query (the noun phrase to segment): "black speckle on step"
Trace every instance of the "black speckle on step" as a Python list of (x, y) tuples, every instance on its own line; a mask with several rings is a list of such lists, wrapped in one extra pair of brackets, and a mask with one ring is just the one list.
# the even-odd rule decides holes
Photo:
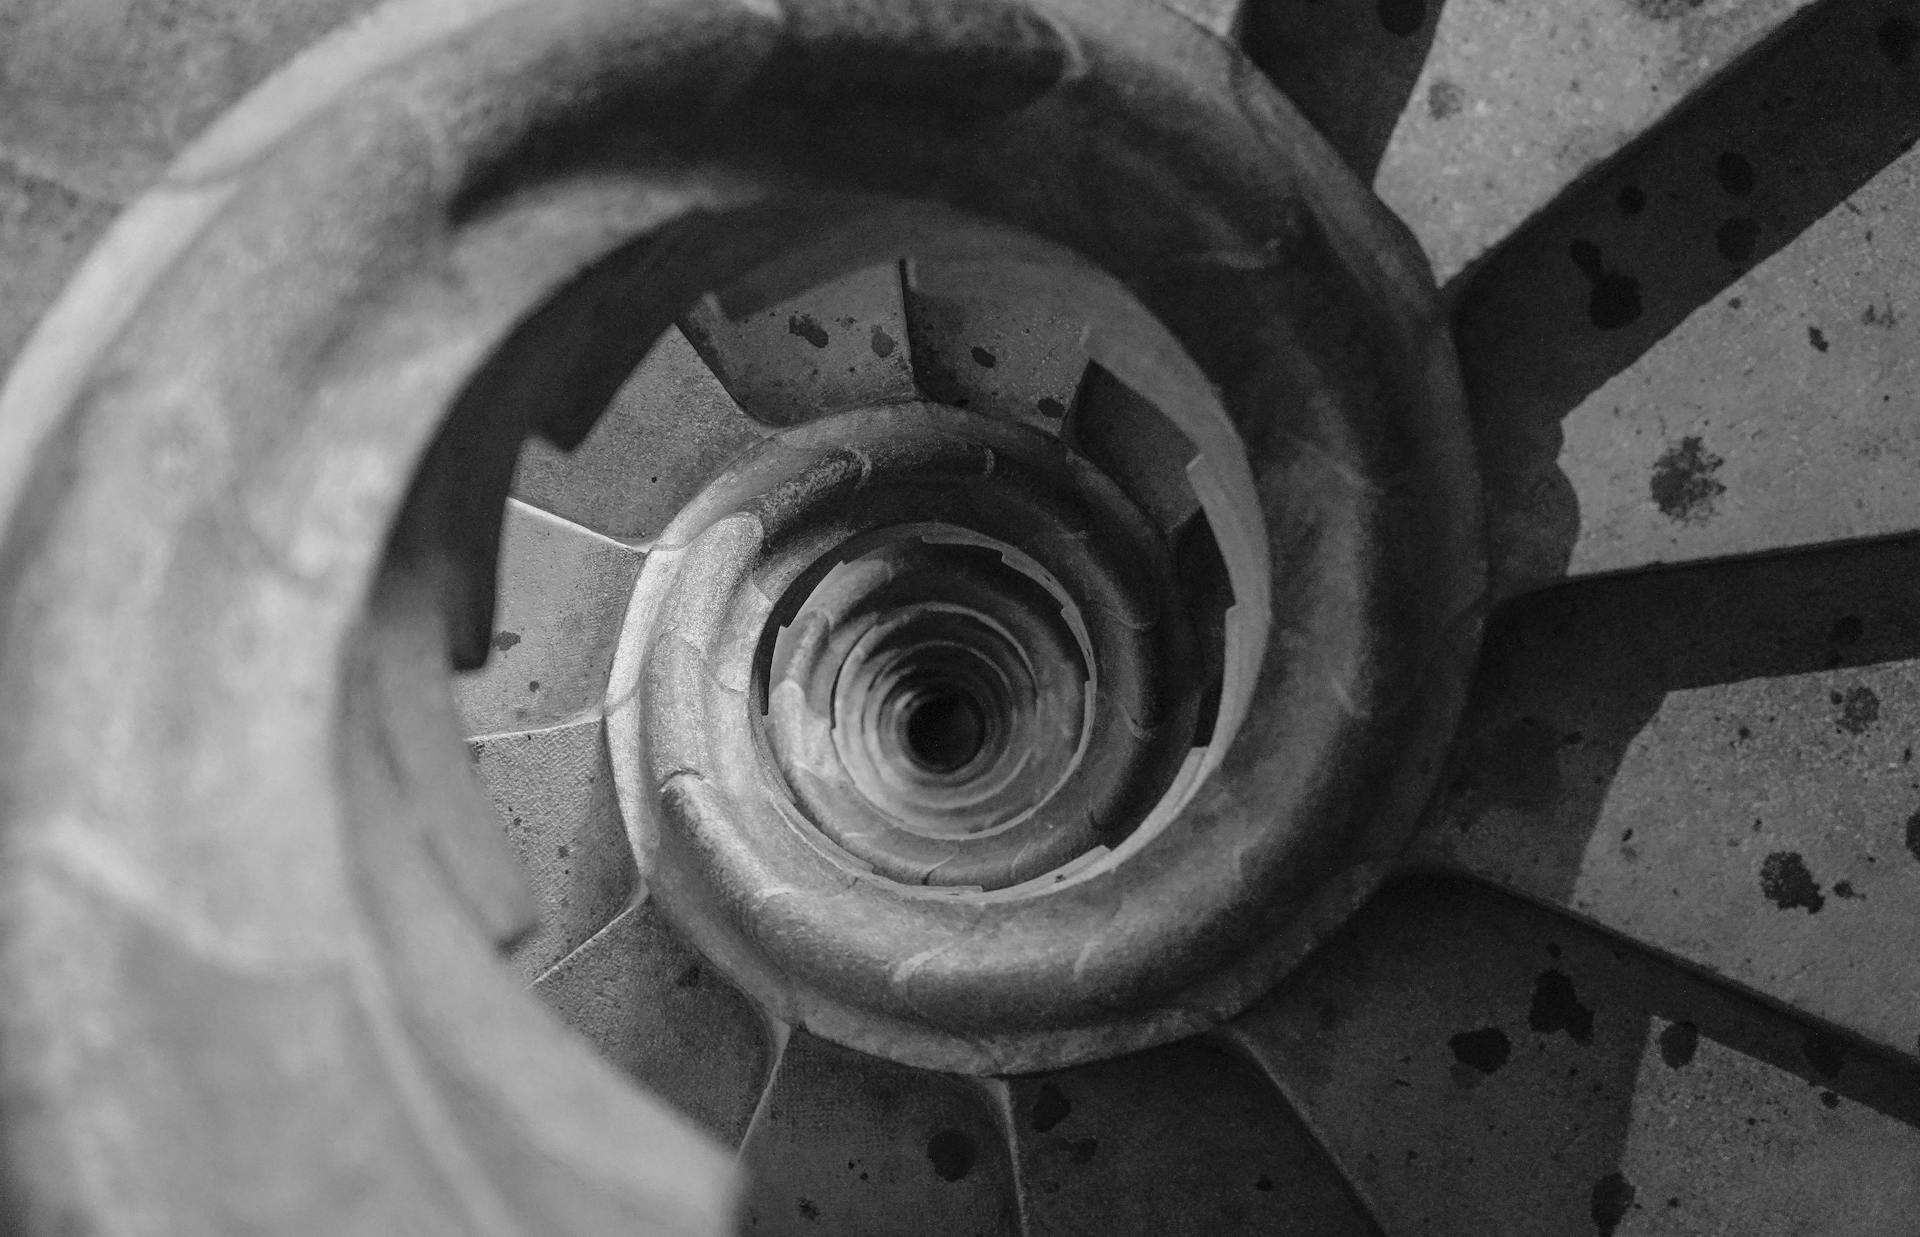
[(1743, 197), (1751, 194), (1756, 187), (1757, 177), (1751, 162), (1736, 152), (1724, 152), (1716, 159), (1715, 170), (1716, 178), (1723, 192), (1731, 196)]
[(1661, 1032), (1658, 1043), (1662, 1059), (1669, 1068), (1681, 1068), (1691, 1063), (1697, 1049), (1698, 1039), (1698, 1028), (1689, 1021), (1678, 1021), (1670, 1024)]
[(881, 358), (889, 357), (898, 347), (898, 341), (891, 336), (879, 325), (874, 325), (871, 332), (870, 345), (875, 355)]
[(506, 652), (520, 643), (522, 638), (519, 633), (503, 630), (495, 634), (492, 640), (491, 645), (494, 651), (502, 653)]
[(1511, 1041), (1504, 1031), (1496, 1027), (1487, 1027), (1457, 1034), (1449, 1039), (1448, 1043), (1458, 1061), (1485, 1074), (1492, 1074), (1508, 1063), (1511, 1053)]
[(1464, 106), (1466, 91), (1457, 83), (1441, 78), (1430, 85), (1427, 97), (1427, 106), (1430, 117), (1436, 121), (1445, 120), (1459, 113)]
[(677, 975), (674, 981), (675, 987), (682, 989), (689, 989), (698, 987), (703, 979), (701, 969), (697, 963), (688, 965)]
[(801, 338), (815, 347), (822, 349), (826, 348), (830, 341), (830, 334), (808, 314), (795, 314), (788, 318), (788, 333)]
[(1920, 810), (1908, 817), (1905, 823), (1904, 836), (1905, 844), (1909, 852), (1916, 860), (1920, 860)]
[(1795, 852), (1777, 850), (1764, 858), (1760, 876), (1762, 893), (1781, 910), (1803, 908), (1811, 914), (1818, 913), (1824, 906), (1825, 898), (1801, 856)]
[(1592, 1044), (1594, 1032), (1593, 1010), (1580, 1002), (1570, 976), (1557, 969), (1550, 969), (1537, 976), (1528, 1014), (1529, 1027), (1543, 1035), (1564, 1030), (1577, 1044)]
[(1071, 1102), (1060, 1088), (1051, 1083), (1043, 1083), (1038, 1089), (1029, 1112), (1029, 1124), (1034, 1131), (1044, 1133), (1052, 1129), (1070, 1116), (1072, 1111)]
[(1043, 415), (1052, 419), (1058, 419), (1064, 417), (1066, 413), (1066, 407), (1060, 400), (1049, 397), (1043, 397), (1037, 401), (1036, 408)]
[(993, 368), (997, 363), (997, 358), (995, 354), (984, 348), (975, 346), (970, 349), (970, 354), (975, 363), (984, 368)]
[(1829, 350), (1829, 344), (1821, 328), (1810, 326), (1806, 329), (1809, 343), (1816, 351), (1824, 353)]
[(798, 1200), (798, 1211), (802, 1218), (809, 1222), (817, 1222), (819, 1218), (819, 1209), (813, 1201), (801, 1196)]
[(1586, 277), (1591, 285), (1588, 306), (1589, 320), (1598, 329), (1613, 330), (1625, 327), (1638, 319), (1642, 312), (1640, 285), (1637, 279), (1607, 265), (1598, 246), (1590, 240), (1576, 239), (1569, 244), (1569, 255), (1574, 264)]
[(1409, 37), (1418, 32), (1425, 23), (1427, 14), (1424, 0), (1378, 0), (1377, 11), (1379, 22), (1388, 32), (1403, 37)]
[(1836, 1093), (1830, 1090), (1822, 1090), (1819, 1096), (1821, 1102), (1829, 1109), (1837, 1109), (1840, 1104), (1840, 1098)]
[(1636, 1191), (1632, 1184), (1618, 1171), (1599, 1178), (1592, 1188), (1590, 1196), (1590, 1214), (1596, 1228), (1601, 1237), (1612, 1237), (1634, 1202)]
[(1726, 486), (1714, 475), (1724, 462), (1722, 458), (1705, 449), (1699, 436), (1685, 436), (1657, 459), (1649, 484), (1650, 496), (1662, 513), (1671, 519), (1684, 522), (1698, 522), (1711, 517), (1716, 498), (1725, 493)]
[(974, 1139), (964, 1131), (949, 1129), (934, 1133), (927, 1146), (926, 1154), (936, 1174), (944, 1180), (951, 1182), (962, 1180), (971, 1172), (978, 1159), (978, 1149)]
[(1853, 735), (1863, 734), (1878, 721), (1880, 712), (1880, 700), (1872, 689), (1864, 685), (1856, 685), (1843, 693), (1835, 692), (1830, 695), (1830, 702), (1839, 708), (1834, 724), (1842, 732)]

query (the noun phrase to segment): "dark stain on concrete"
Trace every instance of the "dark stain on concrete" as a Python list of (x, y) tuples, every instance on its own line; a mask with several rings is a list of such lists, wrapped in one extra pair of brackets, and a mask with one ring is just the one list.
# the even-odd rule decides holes
[(699, 987), (702, 981), (702, 974), (700, 966), (696, 963), (687, 965), (674, 979), (674, 987), (681, 989), (693, 989)]
[(1580, 1002), (1571, 979), (1566, 973), (1557, 969), (1548, 969), (1537, 977), (1528, 1013), (1529, 1026), (1542, 1035), (1564, 1030), (1578, 1045), (1592, 1044), (1594, 1032), (1594, 1015), (1592, 1009)]
[(1569, 246), (1569, 257), (1590, 283), (1588, 310), (1590, 322), (1598, 329), (1613, 330), (1628, 326), (1641, 316), (1643, 310), (1639, 280), (1606, 264), (1598, 245), (1586, 239), (1574, 239)]
[(522, 638), (519, 633), (504, 630), (496, 633), (491, 642), (491, 646), (495, 652), (505, 653), (520, 643)]
[(936, 1174), (943, 1180), (956, 1183), (970, 1174), (978, 1159), (978, 1147), (974, 1139), (964, 1131), (949, 1129), (934, 1133), (927, 1146), (926, 1155)]
[(1781, 910), (1804, 909), (1810, 914), (1817, 914), (1824, 908), (1825, 898), (1803, 859), (1797, 852), (1777, 851), (1769, 854), (1763, 861), (1760, 876), (1761, 892)]
[(1837, 1078), (1845, 1066), (1846, 1054), (1842, 1046), (1832, 1038), (1818, 1033), (1808, 1033), (1802, 1045), (1803, 1056), (1816, 1073), (1827, 1079)]
[(1688, 1065), (1695, 1056), (1699, 1039), (1697, 1026), (1689, 1021), (1678, 1021), (1670, 1024), (1661, 1032), (1658, 1042), (1661, 1056), (1667, 1066), (1677, 1069)]
[(1807, 333), (1809, 344), (1817, 351), (1824, 353), (1829, 350), (1829, 344), (1823, 332), (1818, 327), (1808, 326)]
[(1425, 23), (1427, 14), (1424, 0), (1378, 0), (1377, 11), (1379, 22), (1388, 32), (1403, 37), (1409, 37), (1417, 33)]
[(1459, 113), (1463, 108), (1467, 93), (1459, 84), (1446, 79), (1437, 79), (1430, 85), (1427, 95), (1427, 106), (1430, 117), (1436, 121), (1443, 121)]
[(1920, 810), (1908, 817), (1905, 823), (1904, 840), (1908, 851), (1916, 860), (1920, 860)]
[(898, 347), (898, 341), (890, 335), (880, 325), (874, 325), (871, 330), (870, 347), (876, 356), (884, 359), (890, 356)]
[(1857, 899), (1863, 896), (1857, 892), (1851, 881), (1847, 879), (1843, 879), (1834, 883), (1832, 887), (1832, 892), (1835, 896), (1845, 899)]
[(1601, 1177), (1595, 1182), (1590, 1195), (1590, 1215), (1597, 1230), (1601, 1237), (1612, 1237), (1635, 1201), (1636, 1189), (1621, 1172), (1614, 1172)]
[(1882, 55), (1894, 66), (1905, 66), (1912, 61), (1916, 44), (1920, 42), (1920, 34), (1912, 21), (1904, 17), (1894, 16), (1881, 23), (1875, 30), (1875, 40)]
[(1760, 229), (1757, 220), (1747, 216), (1738, 216), (1725, 221), (1715, 230), (1715, 247), (1724, 259), (1734, 262), (1743, 262), (1751, 258), (1757, 245)]
[(1835, 720), (1836, 727), (1842, 732), (1853, 735), (1862, 735), (1880, 719), (1880, 701), (1872, 689), (1864, 685), (1856, 685), (1843, 693), (1835, 692), (1830, 694), (1830, 701), (1838, 710)]
[(1716, 158), (1715, 174), (1722, 191), (1731, 196), (1744, 197), (1753, 193), (1757, 183), (1757, 174), (1751, 162), (1743, 156), (1735, 152), (1724, 152)]
[(1713, 515), (1714, 501), (1725, 492), (1725, 485), (1714, 476), (1725, 460), (1704, 448), (1699, 436), (1685, 436), (1657, 459), (1649, 484), (1650, 496), (1662, 513), (1671, 519), (1683, 522), (1701, 522)]
[(1064, 418), (1066, 412), (1066, 407), (1060, 400), (1049, 397), (1043, 397), (1037, 401), (1036, 408), (1043, 415), (1052, 419)]
[(812, 1200), (801, 1196), (798, 1200), (798, 1211), (802, 1218), (810, 1223), (817, 1222), (820, 1214), (817, 1206)]
[(820, 350), (826, 348), (830, 341), (830, 334), (808, 314), (797, 314), (789, 316), (787, 332), (804, 340)]
[(1044, 1083), (1039, 1087), (1029, 1112), (1029, 1124), (1034, 1131), (1044, 1133), (1051, 1130), (1071, 1115), (1072, 1109), (1071, 1103), (1062, 1090), (1052, 1083)]
[(1861, 324), (1890, 330), (1899, 324), (1900, 318), (1890, 300), (1883, 304), (1870, 304), (1862, 311)]
[(1840, 1104), (1840, 1098), (1836, 1093), (1830, 1090), (1822, 1090), (1819, 1096), (1821, 1103), (1830, 1109), (1837, 1109)]
[(1270, 1177), (1263, 1175), (1254, 1180), (1253, 1187), (1256, 1191), (1266, 1192), (1272, 1192), (1275, 1187)]
[(993, 368), (997, 363), (997, 356), (992, 352), (982, 347), (975, 346), (970, 349), (970, 354), (975, 363), (984, 368)]
[(1457, 1060), (1462, 1064), (1489, 1075), (1503, 1067), (1511, 1057), (1511, 1041), (1504, 1031), (1497, 1027), (1487, 1027), (1453, 1035), (1448, 1042)]

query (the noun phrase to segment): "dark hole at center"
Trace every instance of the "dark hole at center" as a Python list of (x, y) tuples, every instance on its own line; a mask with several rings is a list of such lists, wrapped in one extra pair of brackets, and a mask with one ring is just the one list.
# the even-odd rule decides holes
[(914, 704), (906, 720), (906, 742), (909, 755), (919, 764), (933, 772), (948, 773), (962, 768), (979, 754), (985, 739), (985, 719), (978, 703), (969, 696), (955, 691), (935, 691)]

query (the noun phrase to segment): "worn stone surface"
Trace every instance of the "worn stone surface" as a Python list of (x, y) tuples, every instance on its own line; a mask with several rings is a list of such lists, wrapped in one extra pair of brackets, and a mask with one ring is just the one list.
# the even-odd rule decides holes
[(643, 893), (595, 935), (536, 979), (533, 990), (578, 1034), (629, 1077), (697, 1121), (728, 1146), (738, 1146), (766, 1084), (773, 1050), (768, 1028), (746, 999), (673, 934), (669, 926), (648, 906)]
[(1027, 1234), (1057, 1237), (1101, 1231), (1128, 1234), (1287, 1233), (1310, 1237), (1376, 1237), (1380, 1232), (1288, 1103), (1250, 1064), (1220, 1043), (1198, 1039), (1137, 1055), (1007, 1082), (1006, 1118), (1026, 1189)]
[(767, 1097), (755, 1115), (739, 1153), (752, 1181), (742, 1209), (743, 1230), (774, 1234), (852, 1233), (857, 1234), (919, 1233), (932, 1237), (1009, 1237), (1022, 1232), (1013, 1165), (986, 1091), (968, 1082), (879, 1060), (795, 1031), (783, 1047)]
[(1051, 307), (1026, 304), (978, 278), (974, 270), (944, 268), (938, 262), (905, 263), (905, 298), (911, 362), (917, 386), (933, 400), (1058, 431), (1074, 406), (1086, 371), (1085, 322)]
[(1570, 0), (1516, 5), (1500, 0), (1276, 0), (1248, 6), (1247, 43), (1252, 54), (1302, 106), (1417, 234), (1443, 284), (1469, 267), (1588, 172), (1666, 117), (1700, 87), (1806, 7), (1810, 0)]
[(733, 319), (713, 301), (699, 306), (682, 319), (681, 328), (742, 410), (767, 426), (787, 426), (831, 412), (916, 399), (899, 270), (892, 264), (863, 269), (772, 306)]
[(1694, 1235), (1907, 1232), (1920, 1223), (1920, 1144), (1914, 1070), (1835, 1041), (1560, 917), (1484, 891), (1444, 886), (1390, 891), (1291, 984), (1231, 1028), (1238, 1040), (1293, 1097), (1390, 1233), (1458, 1237), (1506, 1234)]
[(677, 328), (669, 328), (635, 370), (585, 440), (568, 452), (536, 437), (522, 447), (512, 492), (525, 502), (612, 537), (641, 542), (658, 534), (686, 502), (734, 456), (769, 433), (769, 427), (746, 416)]
[(455, 694), (469, 735), (526, 730), (600, 713), (624, 605), (645, 557), (637, 550), (528, 505), (514, 501), (508, 505), (502, 541), (499, 591), (487, 665), (455, 678)]
[(1573, 585), (1520, 602), (1492, 630), (1475, 703), (1464, 723), (1456, 771), (1423, 843), (1431, 860), (1566, 910), (1894, 1053), (1914, 1054), (1920, 1039), (1920, 955), (1906, 945), (1920, 934), (1920, 765), (1914, 761), (1920, 701), (1920, 543), (1908, 541), (1825, 551), (1819, 558), (1784, 558)]
[(514, 942), (509, 958), (522, 978), (532, 980), (606, 926), (627, 904), (638, 887), (634, 858), (614, 796), (601, 721), (595, 717), (569, 724), (471, 740), (467, 746), (476, 773), (498, 815), (498, 823), (519, 860), (540, 909), (538, 928)]
[(1920, 129), (1920, 70), (1910, 41), (1920, 10), (1894, 0), (1843, 0), (1825, 5), (1520, 234), (1460, 290), (1454, 315), (1488, 482), (1497, 592), (1512, 592), (1560, 578), (1912, 530), (1919, 515), (1904, 479), (1914, 461), (1913, 374), (1905, 307), (1918, 290), (1910, 205), (1917, 163), (1905, 152)]

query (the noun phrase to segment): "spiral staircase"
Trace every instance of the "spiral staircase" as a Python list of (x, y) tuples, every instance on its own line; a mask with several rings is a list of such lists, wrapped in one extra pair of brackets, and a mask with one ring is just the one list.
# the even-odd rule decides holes
[[(131, 185), (142, 142), (172, 159), (47, 309), (0, 396), (0, 729), (0, 1118), (8, 1231), (39, 1233), (1550, 1234), (1911, 1232), (1920, 1227), (1920, 780), (1911, 777), (1916, 642), (1909, 380), (1901, 340), (1920, 15), (1885, 2), (1622, 4), (1621, 14), (1328, 0), (1170, 8), (1147, 0), (402, 0), (356, 18), (277, 71), (175, 157), (166, 127), (87, 130), (86, 47), (123, 98), (162, 97), (167, 36), (205, 58), (204, 14), (106, 32), (99, 12), (18, 1), (0, 16), (0, 92), (24, 132), (93, 142), (92, 160), (0, 162), (6, 179)], [(220, 31), (237, 80), (346, 15), (286, 5)], [(1540, 119), (1543, 76), (1595, 81), (1588, 129)], [(29, 208), (0, 229), (26, 293), (48, 227)]]

